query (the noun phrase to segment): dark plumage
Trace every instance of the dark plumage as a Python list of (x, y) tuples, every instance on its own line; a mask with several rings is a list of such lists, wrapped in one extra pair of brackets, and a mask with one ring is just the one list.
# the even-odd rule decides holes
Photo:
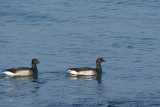
[(37, 59), (33, 59), (32, 62), (32, 67), (31, 68), (25, 67), (21, 67), (15, 68), (7, 69), (4, 71), (2, 72), (5, 73), (6, 75), (15, 76), (24, 76), (33, 75), (38, 73), (37, 65), (35, 65), (39, 63)]
[(79, 75), (92, 75), (101, 74), (102, 73), (101, 62), (107, 62), (102, 58), (98, 58), (96, 61), (96, 68), (85, 67), (75, 68), (71, 68), (67, 69), (67, 73), (68, 72), (72, 74)]

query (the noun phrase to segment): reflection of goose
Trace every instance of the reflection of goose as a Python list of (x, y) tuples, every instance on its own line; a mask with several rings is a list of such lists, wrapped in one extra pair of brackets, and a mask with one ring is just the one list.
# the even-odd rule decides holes
[(7, 69), (4, 71), (2, 72), (5, 73), (6, 75), (15, 76), (26, 76), (33, 75), (38, 73), (37, 65), (35, 65), (39, 63), (37, 59), (33, 59), (32, 62), (32, 68), (24, 67), (15, 68)]
[(97, 80), (98, 83), (101, 84), (101, 74), (97, 75), (75, 75), (69, 74), (68, 77), (69, 79), (74, 80)]
[[(15, 76), (10, 79), (15, 80), (34, 80), (31, 82), (35, 82), (38, 78), (38, 75), (34, 75), (32, 76)], [(5, 76), (3, 77), (5, 78), (9, 78), (11, 77), (7, 75)]]
[(81, 75), (83, 76), (72, 75), (67, 76), (70, 78), (68, 79), (77, 80), (95, 80), (97, 78), (94, 76), (90, 76), (92, 75), (86, 76)]
[(71, 68), (67, 69), (67, 72), (71, 73), (69, 74), (80, 75), (92, 75), (101, 74), (102, 73), (101, 62), (107, 62), (102, 58), (98, 58), (96, 62), (96, 68), (85, 67), (75, 68)]

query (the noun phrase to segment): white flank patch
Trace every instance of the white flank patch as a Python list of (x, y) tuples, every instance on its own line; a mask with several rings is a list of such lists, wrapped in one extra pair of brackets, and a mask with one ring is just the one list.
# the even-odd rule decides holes
[(77, 71), (73, 70), (67, 70), (67, 72), (69, 72), (71, 74), (77, 75), (79, 73)]
[(80, 70), (79, 75), (95, 75), (97, 73), (92, 70), (87, 70), (89, 71), (81, 71)]
[(80, 71), (78, 72), (74, 70), (67, 70), (67, 72), (71, 73), (69, 74), (80, 75), (93, 75), (98, 74), (92, 70), (84, 71)]
[(7, 75), (13, 76), (15, 74), (9, 71), (4, 71), (3, 73)]
[(34, 74), (29, 70), (20, 70), (22, 71), (18, 71), (14, 74), (17, 76), (26, 76)]

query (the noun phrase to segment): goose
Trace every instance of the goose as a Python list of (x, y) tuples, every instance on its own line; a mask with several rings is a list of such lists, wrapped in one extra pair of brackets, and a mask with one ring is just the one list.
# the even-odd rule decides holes
[(38, 73), (37, 65), (35, 65), (39, 63), (40, 62), (36, 59), (32, 59), (32, 63), (31, 61), (32, 65), (32, 67), (31, 68), (25, 67), (12, 68), (4, 70), (3, 73), (9, 76), (26, 76), (33, 75)]
[(101, 62), (107, 62), (102, 58), (101, 57), (97, 59), (96, 62), (96, 68), (85, 67), (75, 68), (71, 68), (67, 69), (67, 72), (74, 75), (92, 75), (101, 74), (102, 73)]

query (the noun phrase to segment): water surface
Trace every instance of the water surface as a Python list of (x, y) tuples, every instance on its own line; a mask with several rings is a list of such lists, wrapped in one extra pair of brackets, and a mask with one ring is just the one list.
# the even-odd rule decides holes
[[(160, 52), (159, 48), (160, 44), (160, 19), (160, 2), (155, 0), (146, 1), (142, 0), (122, 0), (118, 1), (102, 0), (92, 1), (94, 0), (83, 0), (79, 1), (71, 0), (56, 0), (52, 1), (48, 0), (29, 0), (31, 1), (19, 0), (10, 1), (8, 0), (0, 0), (0, 70), (8, 68), (24, 66), (30, 67), (32, 58), (36, 58), (41, 62), (38, 66), (39, 72), (39, 76), (19, 77), (7, 77), (1, 74), (0, 77), (0, 105), (4, 107), (26, 106), (32, 107), (65, 106), (95, 106), (104, 107), (108, 106), (115, 107), (136, 107), (147, 106), (151, 107), (160, 106), (160, 102), (159, 98), (160, 94)], [(72, 67), (79, 67), (84, 66), (95, 67), (95, 62), (98, 57), (103, 57), (107, 62), (102, 64), (103, 72), (102, 76), (72, 76), (67, 74), (66, 69)]]

